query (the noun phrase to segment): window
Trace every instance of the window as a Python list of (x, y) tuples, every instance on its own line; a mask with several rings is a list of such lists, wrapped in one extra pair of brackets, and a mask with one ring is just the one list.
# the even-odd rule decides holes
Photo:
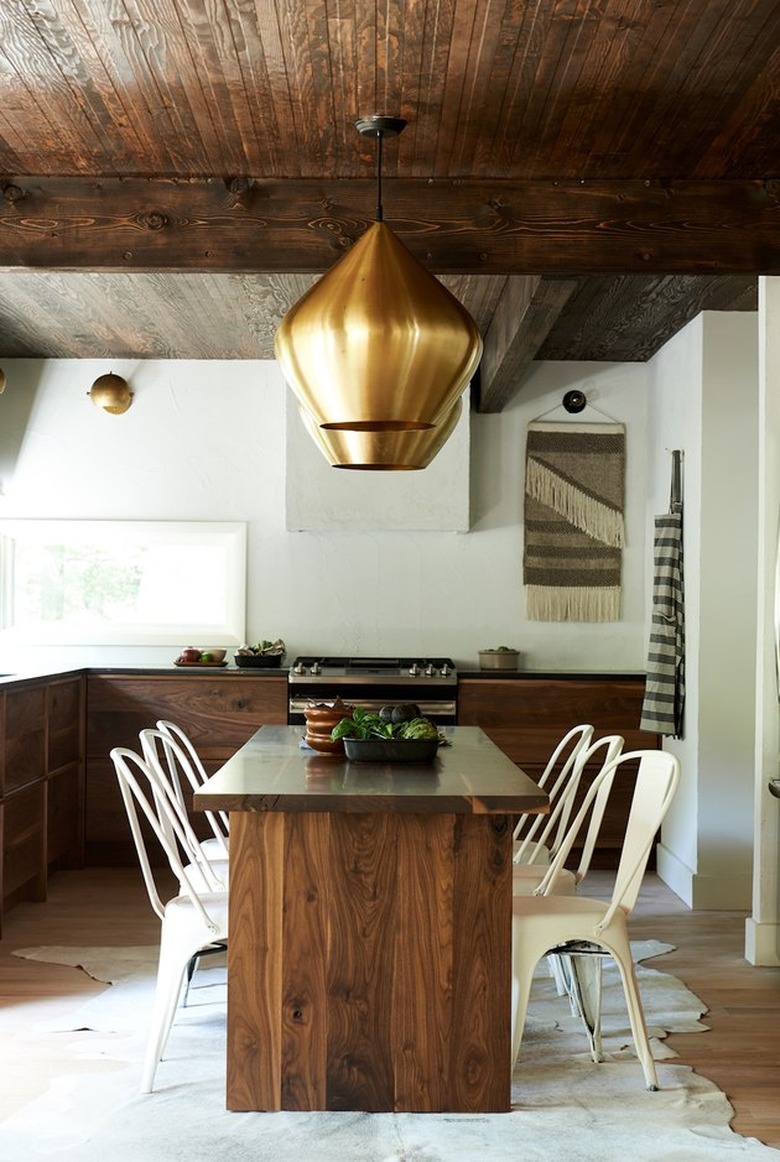
[(0, 563), (2, 567), (2, 631), (7, 640), (51, 644), (181, 644), (182, 640), (211, 640), (215, 643), (240, 644), (245, 636), (246, 526), (239, 523), (206, 522), (10, 520), (0, 522)]

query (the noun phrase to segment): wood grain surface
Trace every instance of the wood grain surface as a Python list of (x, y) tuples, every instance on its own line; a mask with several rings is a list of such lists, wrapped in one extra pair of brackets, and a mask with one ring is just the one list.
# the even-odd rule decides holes
[(511, 909), (511, 820), (504, 816), (235, 812), (231, 816), (231, 858), (227, 1105), (233, 1110), (500, 1111), (508, 1109)]

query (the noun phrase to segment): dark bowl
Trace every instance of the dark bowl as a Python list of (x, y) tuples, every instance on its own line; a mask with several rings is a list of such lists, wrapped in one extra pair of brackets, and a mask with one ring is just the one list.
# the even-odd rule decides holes
[(347, 737), (343, 739), (346, 758), (353, 761), (400, 763), (421, 763), (432, 762), (436, 756), (439, 744), (439, 739), (356, 739)]
[(282, 660), (282, 655), (278, 654), (274, 655), (248, 655), (234, 654), (235, 665), (240, 668), (276, 668), (280, 667)]

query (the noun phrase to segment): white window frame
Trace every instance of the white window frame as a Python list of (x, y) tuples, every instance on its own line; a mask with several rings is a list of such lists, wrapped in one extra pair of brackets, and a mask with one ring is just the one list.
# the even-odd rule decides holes
[[(218, 645), (240, 645), (245, 639), (246, 593), (246, 525), (240, 522), (54, 520), (10, 519), (0, 521), (0, 638), (8, 644), (88, 645), (177, 645), (189, 641)], [(104, 551), (115, 545), (157, 545), (172, 551), (178, 546), (210, 557), (210, 566), (214, 566), (216, 553), (221, 567), (220, 587), (225, 598), (219, 611), (201, 619), (174, 621), (169, 618), (125, 621), (106, 620), (92, 626), (64, 620), (25, 626), (14, 624), (14, 558), (19, 546), (25, 545), (66, 545), (82, 550), (93, 546)]]

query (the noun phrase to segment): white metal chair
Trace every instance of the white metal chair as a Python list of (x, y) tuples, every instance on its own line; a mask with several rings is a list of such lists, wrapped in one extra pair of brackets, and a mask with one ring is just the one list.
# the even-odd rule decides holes
[[(582, 956), (591, 952), (612, 955), (618, 967), (624, 990), (633, 1039), (648, 1089), (658, 1089), (657, 1074), (650, 1049), (628, 936), (627, 921), (637, 899), (654, 838), (673, 799), (680, 777), (680, 765), (675, 755), (651, 750), (624, 753), (604, 767), (592, 784), (545, 877), (533, 895), (513, 898), (512, 1063), (518, 1059), (534, 971), (539, 958), (548, 954)], [(608, 902), (577, 895), (555, 895), (555, 883), (602, 786), (611, 783), (620, 767), (638, 760), (639, 764), (612, 896)]]
[(168, 798), (173, 801), (182, 820), (188, 843), (188, 850), (183, 852), (189, 862), (198, 863), (205, 858), (216, 869), (226, 888), (229, 871), (229, 845), (222, 833), (213, 812), (204, 812), (212, 827), (213, 837), (202, 840), (198, 838), (190, 821), (185, 793), (182, 784), (184, 778), (192, 790), (196, 790), (200, 783), (190, 763), (189, 755), (177, 741), (164, 732), (154, 728), (148, 728), (138, 733), (144, 759), (155, 767), (160, 779), (166, 786)]
[[(532, 854), (541, 843), (551, 860), (555, 857), (566, 834), (566, 824), (570, 817), (584, 769), (603, 752), (601, 769), (613, 762), (621, 754), (624, 744), (623, 736), (607, 735), (586, 746), (578, 745), (573, 755), (573, 762), (562, 770), (556, 784), (561, 783), (553, 800), (550, 815), (536, 817), (546, 821)], [(555, 891), (560, 894), (572, 894), (588, 871), (604, 815), (611, 788), (611, 781), (600, 783), (599, 791), (593, 798), (579, 863), (575, 870), (561, 868), (555, 882)], [(530, 895), (545, 877), (549, 863), (520, 862), (515, 852), (513, 871), (513, 895)]]
[[(157, 720), (156, 729), (165, 737), (164, 741), (175, 746), (166, 745), (162, 747), (161, 757), (165, 758), (172, 780), (179, 789), (181, 802), (186, 806), (181, 783), (181, 773), (185, 777), (193, 793), (208, 780), (208, 775), (193, 743), (182, 728), (168, 720)], [(227, 858), (229, 846), (229, 815), (223, 811), (204, 811), (214, 837), (214, 844), (209, 843), (207, 850), (222, 853), (222, 857)]]
[[(170, 802), (167, 790), (154, 766), (128, 748), (114, 748), (111, 753), (145, 884), (152, 907), (161, 920), (161, 941), (153, 1010), (142, 1074), (141, 1092), (151, 1093), (157, 1067), (165, 1048), (188, 970), (200, 954), (226, 948), (228, 935), (228, 897), (209, 864), (186, 867), (179, 852), (188, 846), (179, 811), (165, 806)], [(163, 902), (147, 847), (142, 820), (148, 825), (164, 852), (171, 870), (181, 885), (180, 894)], [(160, 816), (166, 816), (165, 827)]]
[(547, 791), (551, 813), (545, 816), (536, 814), (523, 814), (515, 824), (513, 858), (515, 865), (530, 864), (541, 866), (549, 863), (550, 854), (549, 843), (560, 840), (565, 832), (573, 801), (565, 793), (572, 780), (578, 781), (582, 768), (577, 766), (577, 759), (581, 752), (589, 747), (593, 739), (594, 729), (593, 725), (583, 724), (572, 728), (562, 737), (552, 753), (538, 782), (539, 787)]

